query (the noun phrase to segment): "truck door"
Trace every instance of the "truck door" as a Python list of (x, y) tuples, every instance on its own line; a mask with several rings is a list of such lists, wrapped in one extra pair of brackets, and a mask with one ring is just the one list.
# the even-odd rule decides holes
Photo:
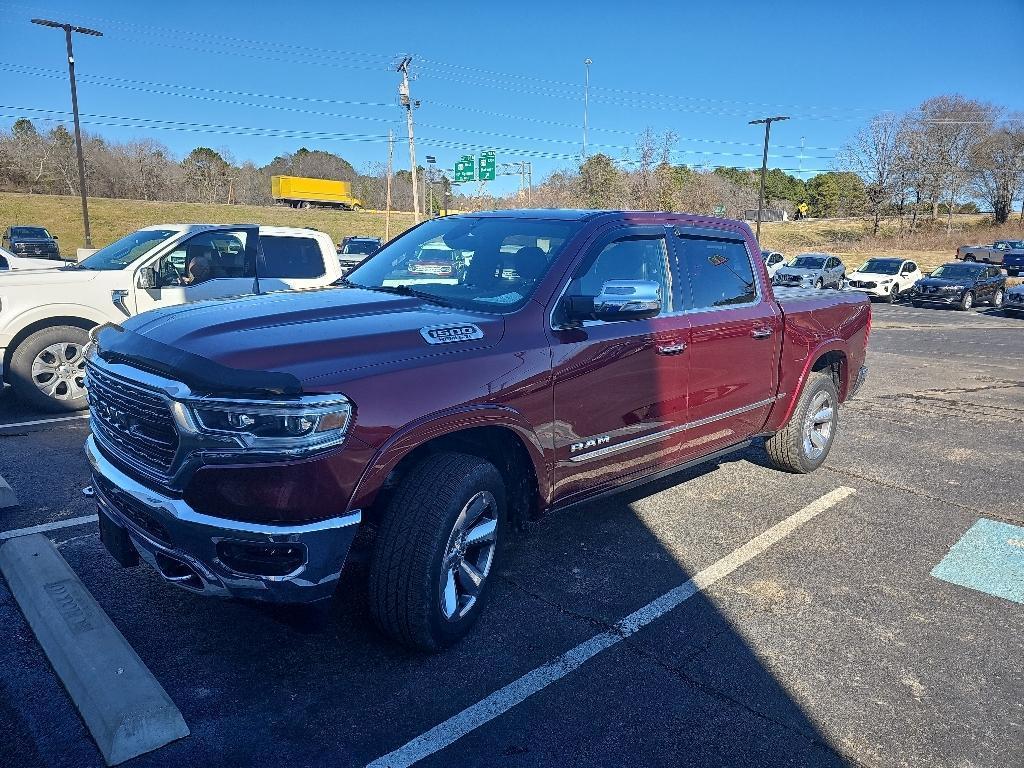
[(259, 237), (257, 227), (242, 228), (201, 232), (181, 242), (172, 251), (161, 256), (154, 265), (157, 275), (156, 287), (150, 288), (136, 288), (136, 307), (138, 312), (200, 300), (242, 295), (252, 293), (254, 281), (254, 267), (259, 250)]
[(678, 281), (664, 227), (620, 227), (593, 243), (573, 272), (563, 295), (598, 296), (607, 280), (655, 281), (659, 285), (662, 304), (660, 314), (653, 318), (616, 321), (586, 321), (580, 328), (565, 328), (559, 324), (557, 303), (552, 316), (554, 407), (555, 497), (562, 502), (577, 493), (609, 486), (626, 477), (674, 462), (674, 429), (686, 421), (686, 361), (687, 325), (685, 315), (679, 311)]
[(781, 348), (782, 322), (781, 312), (774, 300), (767, 297), (745, 242), (740, 236), (708, 229), (691, 230), (681, 229), (675, 243), (684, 276), (686, 310), (690, 325), (690, 344), (687, 351), (689, 388), (689, 413), (683, 449), (699, 456), (736, 443), (760, 431), (777, 394), (779, 353)]

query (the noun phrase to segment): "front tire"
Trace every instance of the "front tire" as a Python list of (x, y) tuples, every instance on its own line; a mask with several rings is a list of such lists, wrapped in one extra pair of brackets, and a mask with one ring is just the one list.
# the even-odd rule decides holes
[(821, 290), (823, 287), (823, 282), (821, 278), (818, 278), (814, 284), (815, 289)]
[(9, 379), (19, 399), (41, 410), (57, 413), (84, 410), (88, 404), (84, 385), (85, 373), (85, 348), (89, 341), (88, 332), (84, 329), (72, 326), (55, 326), (37, 331), (22, 341), (14, 351), (11, 360)]
[(822, 465), (828, 456), (838, 427), (838, 393), (830, 371), (821, 371), (812, 373), (805, 386), (788, 424), (766, 441), (766, 450), (771, 464), (779, 470), (799, 474), (809, 473)]
[(467, 634), (483, 610), (504, 529), (506, 495), (503, 479), (494, 464), (474, 456), (449, 452), (430, 455), (415, 466), (401, 482), (385, 512), (376, 538), (369, 580), (370, 610), (379, 629), (397, 642), (423, 651), (436, 651), (449, 646)]
[(894, 284), (891, 288), (890, 292), (887, 297), (887, 301), (891, 304), (896, 303), (899, 297), (899, 288), (898, 284)]
[(990, 301), (990, 305), (995, 308), (999, 308), (1002, 307), (1004, 298), (1004, 292), (1001, 288), (996, 290), (992, 297)]
[(966, 291), (958, 306), (959, 311), (969, 311), (974, 305), (974, 296), (972, 291)]

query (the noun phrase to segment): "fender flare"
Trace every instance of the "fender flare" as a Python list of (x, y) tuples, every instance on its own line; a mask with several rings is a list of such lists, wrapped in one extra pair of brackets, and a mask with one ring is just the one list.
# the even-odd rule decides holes
[(551, 497), (551, 468), (546, 460), (542, 441), (530, 423), (516, 410), (500, 405), (477, 405), (473, 406), (461, 406), (427, 415), (401, 428), (380, 446), (364, 470), (353, 492), (349, 508), (362, 508), (372, 504), (387, 477), (408, 454), (432, 440), (466, 430), (481, 427), (500, 427), (508, 429), (516, 435), (525, 447), (537, 480), (537, 487), (540, 503), (546, 503)]
[[(848, 366), (846, 348), (847, 342), (840, 338), (831, 338), (821, 342), (807, 354), (801, 373), (796, 385), (785, 401), (785, 408), (778, 417), (776, 411), (778, 404), (769, 417), (768, 421), (775, 429), (780, 429), (788, 423), (806, 385), (814, 363), (824, 355), (834, 351), (841, 354), (844, 362), (844, 366)], [(848, 390), (849, 382), (849, 371), (842, 375), (839, 391), (840, 403), (845, 401), (845, 395)]]

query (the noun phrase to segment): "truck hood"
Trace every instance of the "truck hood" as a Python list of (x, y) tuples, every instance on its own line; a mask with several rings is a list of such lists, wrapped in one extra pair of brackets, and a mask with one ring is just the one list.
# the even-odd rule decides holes
[[(287, 373), (297, 378), (308, 392), (327, 391), (334, 385), (356, 375), (361, 368), (401, 365), (418, 358), (465, 353), (495, 345), (505, 332), (502, 316), (448, 309), (417, 298), (355, 288), (335, 287), (316, 290), (284, 292), (197, 303), (152, 311), (125, 321), (123, 327), (141, 336), (232, 369)], [(429, 332), (433, 326), (473, 327), (467, 338), (446, 336), (443, 331), (436, 337)]]
[(35, 287), (61, 285), (74, 285), (87, 283), (97, 279), (102, 272), (97, 271), (73, 268), (58, 268), (45, 269), (13, 269), (9, 271), (0, 272), (0, 289), (5, 289), (16, 286)]

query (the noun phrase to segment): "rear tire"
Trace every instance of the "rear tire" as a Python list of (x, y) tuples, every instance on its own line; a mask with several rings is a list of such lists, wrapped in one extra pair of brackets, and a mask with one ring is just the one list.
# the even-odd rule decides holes
[(471, 455), (445, 452), (429, 456), (416, 465), (400, 483), (382, 519), (375, 543), (369, 581), (370, 611), (379, 629), (397, 642), (423, 651), (437, 651), (461, 639), (477, 620), (486, 601), (504, 531), (505, 489), (501, 475), (492, 463)]
[(771, 464), (778, 470), (799, 474), (809, 473), (822, 465), (828, 456), (838, 427), (838, 393), (830, 372), (818, 371), (811, 374), (802, 392), (788, 424), (766, 441), (766, 450)]
[(11, 358), (9, 381), (21, 400), (41, 410), (54, 413), (80, 411), (86, 408), (88, 403), (84, 387), (85, 365), (84, 350), (89, 341), (88, 332), (84, 329), (72, 326), (54, 326), (37, 331), (22, 341), (16, 348)]

